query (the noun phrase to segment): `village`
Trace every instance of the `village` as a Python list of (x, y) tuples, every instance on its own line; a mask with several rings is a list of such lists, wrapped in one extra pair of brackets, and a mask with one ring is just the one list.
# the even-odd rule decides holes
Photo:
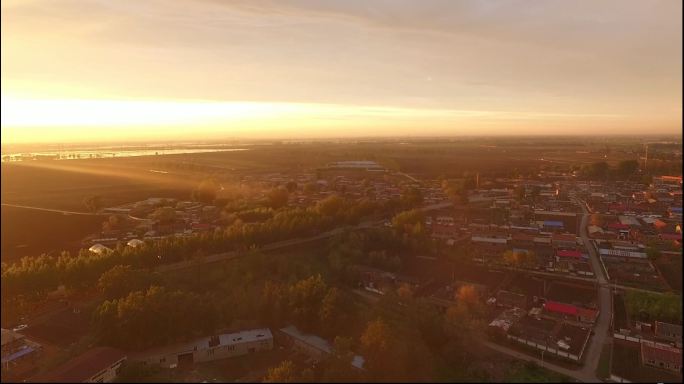
[[(486, 309), (488, 344), (525, 354), (548, 369), (572, 372), (570, 378), (594, 378), (597, 364), (607, 364), (603, 379), (617, 382), (650, 381), (681, 381), (682, 326), (680, 314), (652, 310), (673, 293), (681, 295), (682, 177), (654, 177), (651, 183), (578, 181), (572, 173), (541, 174), (535, 179), (486, 178), (476, 174), (464, 200), (456, 201), (444, 180), (420, 180), (412, 176), (391, 172), (371, 161), (350, 161), (336, 163), (302, 174), (270, 174), (243, 178), (242, 183), (261, 192), (244, 198), (245, 205), (266, 200), (270, 189), (295, 184), (286, 196), (287, 207), (310, 207), (333, 195), (356, 201), (363, 199), (380, 202), (403, 199), (408, 189), (420, 193), (420, 228), (431, 241), (433, 251), (415, 255), (401, 268), (383, 268), (389, 257), (373, 265), (353, 265), (358, 280), (352, 290), (359, 300), (374, 302), (407, 286), (415, 297), (422, 297), (444, 312), (456, 303), (461, 286), (471, 286)], [(32, 379), (109, 381), (114, 379), (125, 362), (160, 367), (169, 372), (197, 372), (194, 367), (210, 361), (265, 354), (269, 363), (286, 358), (310, 369), (333, 354), (332, 342), (291, 325), (281, 328), (234, 329), (187, 342), (131, 353), (108, 347), (94, 347), (46, 376)], [(111, 215), (100, 231), (83, 241), (93, 254), (107, 254), (117, 247), (138, 247), (168, 237), (190, 237), (220, 229), (227, 211), (210, 203), (162, 198), (152, 198), (102, 210)], [(21, 325), (12, 330), (2, 329), (3, 369), (26, 373), (51, 347), (31, 338), (32, 328)], [(363, 373), (365, 357), (355, 353), (352, 363), (353, 369)], [(380, 227), (397, 229), (394, 220), (379, 220)], [(260, 373), (248, 370), (242, 380), (258, 380)]]

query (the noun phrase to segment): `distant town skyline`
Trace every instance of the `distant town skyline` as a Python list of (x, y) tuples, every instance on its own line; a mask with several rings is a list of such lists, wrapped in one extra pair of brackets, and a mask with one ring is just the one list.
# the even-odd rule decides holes
[(304, 138), (390, 136), (682, 134), (682, 2), (669, 0), (479, 1), (315, 1), (311, 0), (269, 1), (167, 0), (133, 1), (11, 0), (2, 2), (2, 141), (11, 143), (87, 141), (248, 138)]

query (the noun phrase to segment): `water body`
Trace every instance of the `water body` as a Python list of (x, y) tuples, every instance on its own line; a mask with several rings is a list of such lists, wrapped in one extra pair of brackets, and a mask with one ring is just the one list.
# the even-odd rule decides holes
[(69, 160), (95, 158), (116, 158), (125, 157), (148, 156), (201, 153), (218, 152), (229, 152), (250, 150), (247, 148), (206, 148), (202, 149), (190, 148), (178, 148), (172, 149), (155, 148), (151, 149), (91, 149), (75, 150), (55, 151), (33, 152), (14, 153), (2, 154), (2, 162), (11, 161), (46, 160)]

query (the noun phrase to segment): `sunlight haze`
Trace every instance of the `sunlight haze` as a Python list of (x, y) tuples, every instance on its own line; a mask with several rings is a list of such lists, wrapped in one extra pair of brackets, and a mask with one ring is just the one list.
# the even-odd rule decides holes
[(324, 137), (410, 135), (679, 133), (681, 124), (681, 1), (524, 1), (430, 1), (191, 1), (68, 1), (16, 0), (2, 2), (2, 140), (7, 142), (108, 140), (152, 138), (159, 134), (181, 139), (203, 132), (209, 138), (244, 137)]

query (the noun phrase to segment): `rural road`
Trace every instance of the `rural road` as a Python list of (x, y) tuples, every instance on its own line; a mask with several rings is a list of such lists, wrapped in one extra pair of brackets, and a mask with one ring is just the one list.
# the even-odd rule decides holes
[[(586, 280), (594, 282), (598, 281), (598, 292), (599, 316), (594, 327), (594, 334), (591, 338), (583, 357), (584, 364), (579, 370), (572, 370), (545, 362), (544, 367), (583, 382), (601, 382), (596, 373), (601, 352), (605, 343), (612, 343), (612, 338), (608, 337), (608, 333), (612, 319), (612, 300), (610, 286), (595, 247), (590, 240), (587, 233), (587, 223), (589, 216), (589, 212), (585, 203), (578, 199), (574, 199), (582, 209), (583, 214), (580, 226), (580, 236), (590, 256), (590, 261), (597, 280), (583, 278), (571, 277), (577, 279)], [(490, 342), (484, 342), (487, 346), (498, 351), (524, 360), (534, 361), (540, 364), (542, 360)], [(546, 274), (542, 272), (535, 274)]]
[(612, 319), (612, 297), (609, 283), (605, 275), (603, 267), (596, 249), (589, 238), (587, 232), (587, 222), (589, 217), (589, 213), (586, 204), (582, 201), (576, 198), (576, 202), (581, 206), (583, 213), (582, 220), (580, 226), (580, 236), (584, 244), (590, 255), (590, 259), (594, 272), (599, 284), (598, 289), (598, 300), (600, 313), (594, 328), (595, 333), (591, 338), (590, 342), (584, 355), (584, 359), (585, 363), (581, 371), (585, 375), (593, 375), (596, 382), (600, 380), (594, 376), (599, 363), (599, 358), (604, 344), (613, 340), (608, 337), (608, 333)]
[(51, 212), (58, 213), (65, 215), (75, 215), (96, 216), (102, 216), (107, 214), (97, 213), (81, 212), (62, 210), (45, 208), (28, 206), (12, 204), (2, 203), (1, 205), (3, 206), (19, 208), (35, 210)]

